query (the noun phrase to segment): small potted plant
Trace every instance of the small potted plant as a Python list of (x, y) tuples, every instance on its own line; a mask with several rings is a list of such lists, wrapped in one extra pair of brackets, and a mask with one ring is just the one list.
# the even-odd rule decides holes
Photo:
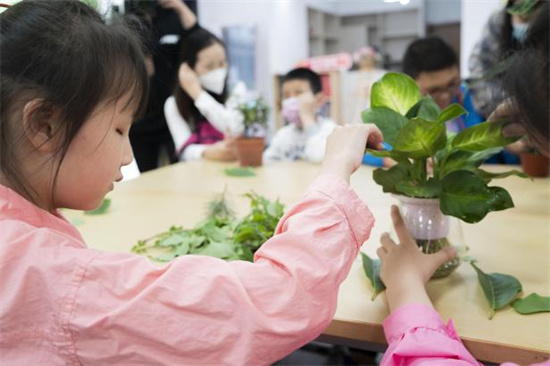
[[(393, 167), (376, 169), (373, 174), (374, 181), (382, 186), (384, 192), (391, 193), (400, 201), (402, 215), (410, 232), (425, 253), (434, 253), (446, 246), (455, 244), (449, 236), (451, 216), (469, 223), (476, 223), (483, 219), (489, 212), (513, 208), (513, 200), (505, 189), (488, 185), (490, 180), (515, 175), (525, 177), (523, 173), (514, 170), (502, 173), (493, 173), (480, 169), (480, 165), (488, 158), (518, 138), (502, 137), (502, 128), (508, 123), (504, 120), (487, 122), (468, 128), (457, 134), (446, 133), (446, 122), (459, 117), (467, 112), (458, 104), (453, 104), (442, 111), (430, 96), (423, 98), (413, 79), (401, 73), (389, 73), (373, 85), (371, 96), (371, 107), (362, 113), (363, 122), (376, 124), (383, 133), (384, 141), (391, 146), (391, 150), (383, 151), (368, 150), (375, 156), (392, 158), (397, 163)], [(433, 277), (442, 277), (451, 273), (459, 264), (459, 259), (455, 259), (439, 268)]]
[(269, 113), (269, 108), (262, 97), (260, 97), (237, 105), (239, 110), (243, 115), (244, 131), (242, 136), (236, 140), (236, 154), (242, 167), (251, 166), (253, 167), (262, 165), (262, 156), (265, 145), (264, 139)]
[(525, 149), (520, 153), (520, 159), (523, 172), (532, 177), (547, 177), (549, 174), (550, 159), (542, 154), (533, 146), (527, 141)]

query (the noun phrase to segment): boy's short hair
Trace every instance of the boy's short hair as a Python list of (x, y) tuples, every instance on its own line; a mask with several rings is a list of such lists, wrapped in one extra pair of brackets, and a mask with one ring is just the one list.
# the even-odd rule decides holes
[(313, 94), (316, 94), (322, 91), (322, 85), (320, 76), (316, 73), (310, 69), (306, 68), (295, 68), (287, 73), (284, 77), (283, 82), (284, 83), (288, 81), (297, 80), (304, 80), (309, 82)]
[(458, 66), (458, 61), (456, 53), (448, 43), (441, 38), (437, 37), (427, 37), (429, 38), (418, 39), (410, 44), (405, 53), (403, 61), (403, 72), (415, 79), (423, 72), (432, 72), (442, 70), (454, 66)]

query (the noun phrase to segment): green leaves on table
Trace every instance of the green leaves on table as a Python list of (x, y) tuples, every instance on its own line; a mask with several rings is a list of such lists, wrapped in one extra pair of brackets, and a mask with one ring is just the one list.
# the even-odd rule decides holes
[(378, 294), (385, 290), (385, 286), (382, 281), (380, 277), (380, 269), (381, 261), (378, 259), (372, 259), (361, 251), (362, 263), (365, 274), (370, 281), (373, 289), (373, 293), (371, 299), (374, 300)]
[(227, 204), (224, 192), (209, 203), (207, 219), (192, 229), (186, 229), (174, 226), (167, 231), (145, 240), (140, 241), (132, 248), (132, 252), (145, 255), (156, 261), (167, 262), (179, 256), (190, 254), (210, 256), (226, 260), (243, 260), (252, 261), (254, 252), (266, 241), (273, 236), (276, 227), (284, 211), (284, 206), (278, 201), (273, 202), (253, 192), (244, 195), (250, 200), (251, 211), (247, 216), (240, 220), (235, 219), (233, 214)]
[(111, 204), (111, 199), (107, 198), (105, 198), (102, 203), (97, 209), (91, 211), (87, 211), (83, 213), (86, 215), (98, 215), (105, 214), (108, 210)]
[(526, 315), (541, 312), (550, 312), (550, 297), (541, 296), (536, 293), (529, 294), (527, 297), (515, 300), (512, 304), (512, 306), (517, 313)]
[(489, 319), (493, 318), (496, 311), (501, 309), (512, 302), (516, 297), (518, 293), (522, 291), (522, 284), (514, 277), (509, 275), (497, 273), (487, 274), (478, 267), (474, 262), (470, 263), (477, 273), (478, 279), (490, 308)]
[(224, 169), (224, 173), (228, 176), (233, 177), (248, 177), (255, 176), (256, 174), (252, 168), (246, 168), (238, 167), (236, 168), (228, 168)]

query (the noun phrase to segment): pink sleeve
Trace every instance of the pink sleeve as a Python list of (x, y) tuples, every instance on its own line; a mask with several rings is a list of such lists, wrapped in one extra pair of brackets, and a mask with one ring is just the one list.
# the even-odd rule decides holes
[(222, 364), (245, 365), (270, 364), (318, 336), (330, 322), (335, 312), (338, 288), (348, 273), (361, 245), (368, 237), (374, 222), (372, 215), (346, 183), (331, 176), (320, 176), (300, 202), (289, 210), (281, 220), (274, 236), (256, 254), (254, 263), (238, 261), (228, 262), (209, 257), (184, 256), (159, 269), (144, 258), (132, 254), (102, 253), (90, 263), (80, 285), (71, 321), (71, 327), (77, 354), (83, 364), (163, 364), (172, 365), (195, 364)]
[(438, 366), (443, 364), (447, 366), (468, 366), (472, 365), (481, 366), (468, 351), (460, 340), (451, 320), (446, 326), (437, 312), (431, 306), (416, 304), (411, 304), (399, 308), (391, 314), (383, 323), (386, 339), (389, 345), (380, 366), (400, 365), (405, 366), (420, 366), (429, 365)]

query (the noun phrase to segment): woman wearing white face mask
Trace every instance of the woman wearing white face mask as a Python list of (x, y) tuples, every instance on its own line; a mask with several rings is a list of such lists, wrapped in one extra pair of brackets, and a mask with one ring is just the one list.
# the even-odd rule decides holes
[[(177, 157), (181, 160), (197, 160), (202, 158), (219, 161), (231, 161), (236, 159), (234, 152), (234, 140), (243, 132), (243, 118), (241, 113), (235, 109), (228, 106), (228, 95), (226, 83), (228, 68), (225, 49), (223, 43), (216, 36), (196, 25), (182, 43), (181, 60), (178, 75), (178, 82), (175, 89), (174, 95), (167, 99), (164, 108), (167, 123), (175, 143)], [(185, 5), (178, 0), (169, 0), (175, 11), (179, 10), (184, 14)]]
[(485, 27), (481, 39), (474, 48), (469, 60), (469, 67), (472, 79), (469, 87), (475, 107), (482, 117), (487, 118), (491, 113), (504, 99), (501, 91), (495, 78), (504, 61), (519, 49), (525, 37), (530, 21), (543, 1), (539, 0), (508, 0), (505, 8), (492, 15)]

